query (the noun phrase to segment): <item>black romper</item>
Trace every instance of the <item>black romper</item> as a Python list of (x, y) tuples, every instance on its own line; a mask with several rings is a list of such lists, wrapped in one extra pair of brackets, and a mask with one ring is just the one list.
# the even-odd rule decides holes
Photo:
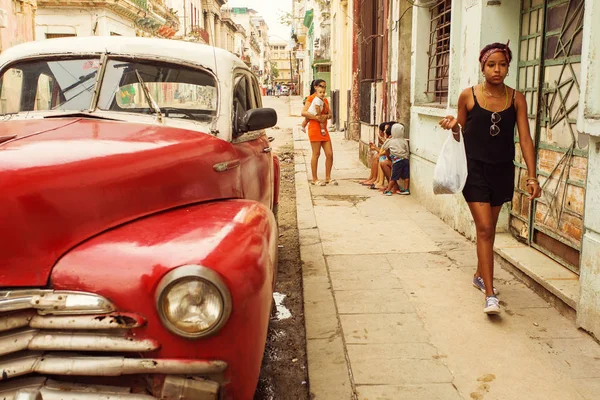
[(504, 203), (512, 200), (514, 188), (514, 178), (515, 170), (513, 162), (515, 155), (514, 130), (516, 123), (516, 111), (514, 101), (516, 92), (514, 90), (510, 106), (506, 109), (498, 113), (502, 119), (496, 124), (501, 130), (495, 137), (490, 134), (492, 112), (483, 108), (479, 105), (473, 86), (474, 108), (468, 113), (464, 131), (464, 138), (468, 167), (468, 175), (466, 184), (463, 190), (463, 195), (467, 202), (479, 202), (488, 203), (492, 206), (500, 206)]

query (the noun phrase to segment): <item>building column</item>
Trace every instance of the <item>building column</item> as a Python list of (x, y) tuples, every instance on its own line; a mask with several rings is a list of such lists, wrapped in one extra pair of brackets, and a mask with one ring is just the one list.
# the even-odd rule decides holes
[(209, 44), (214, 46), (215, 44), (216, 33), (215, 26), (215, 14), (211, 12), (207, 12), (207, 24), (206, 29), (209, 35)]
[(222, 24), (220, 19), (218, 15), (214, 14), (215, 22), (214, 29), (215, 35), (214, 46), (217, 47), (223, 47), (222, 43), (222, 37), (221, 28)]

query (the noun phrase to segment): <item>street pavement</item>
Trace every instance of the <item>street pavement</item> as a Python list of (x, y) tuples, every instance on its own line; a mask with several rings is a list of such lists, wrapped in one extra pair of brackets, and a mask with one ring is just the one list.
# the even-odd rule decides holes
[[(368, 170), (358, 160), (357, 142), (345, 141), (343, 132), (331, 132), (335, 154), (333, 176), (340, 185), (320, 187), (310, 185), (310, 142), (296, 127), (294, 134), (298, 224), (301, 245), (310, 390), (316, 400), (359, 399), (453, 400), (458, 399), (541, 400), (600, 399), (600, 345), (508, 272), (496, 265), (495, 281), (502, 307), (501, 316), (489, 317), (483, 313), (484, 295), (470, 285), (477, 261), (474, 244), (452, 229), (409, 196), (387, 196), (358, 184), (359, 179), (368, 177)], [(285, 124), (300, 124), (301, 99), (293, 96), (289, 104), (290, 116)], [(324, 178), (324, 155), (320, 161), (319, 178)]]

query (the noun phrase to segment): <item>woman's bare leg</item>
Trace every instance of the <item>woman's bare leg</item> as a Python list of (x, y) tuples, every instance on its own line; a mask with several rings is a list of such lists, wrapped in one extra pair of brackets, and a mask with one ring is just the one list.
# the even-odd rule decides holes
[(384, 178), (386, 178), (382, 180), (382, 186), (386, 188), (385, 181), (387, 178), (388, 183), (392, 183), (390, 181), (392, 169), (392, 164), (390, 160), (386, 160), (379, 163), (383, 172)]
[(365, 184), (371, 184), (375, 182), (377, 177), (378, 161), (379, 157), (378, 154), (375, 154), (369, 157), (371, 157), (371, 165), (369, 178), (366, 180), (361, 181), (360, 183)]
[(489, 296), (493, 295), (493, 271), (494, 267), (493, 256), (493, 245), (495, 234), (495, 227), (492, 209), (489, 203), (476, 202), (472, 202), (468, 204), (476, 226), (477, 236), (477, 247), (478, 267), (480, 275), (484, 282), (486, 291), (485, 295)]
[(324, 151), (326, 158), (326, 177), (325, 179), (327, 182), (331, 180), (331, 174), (333, 163), (333, 150), (332, 145), (330, 141), (325, 141), (327, 142), (321, 142), (321, 145)]
[[(494, 229), (492, 241), (492, 246), (494, 245), (496, 232), (496, 228), (500, 212), (502, 207), (500, 206), (493, 206), (495, 207), (491, 207), (492, 217), (492, 222)], [(477, 277), (481, 276), (480, 269), (480, 264), (478, 261), (478, 264), (476, 272), (474, 276)]]
[(385, 160), (380, 163), (381, 166), (386, 179), (390, 180), (392, 168), (392, 164), (390, 160)]
[(321, 142), (310, 142), (312, 151), (311, 162), (312, 182), (316, 182), (318, 179), (317, 173), (319, 156), (320, 156)]
[(385, 176), (383, 170), (381, 166), (381, 162), (376, 163), (378, 167), (377, 178), (375, 183), (375, 187), (378, 188), (385, 186)]

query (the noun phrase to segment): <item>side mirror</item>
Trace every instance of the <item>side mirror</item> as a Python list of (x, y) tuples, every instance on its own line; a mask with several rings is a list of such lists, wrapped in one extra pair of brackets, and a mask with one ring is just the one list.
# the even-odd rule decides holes
[(276, 125), (277, 121), (277, 114), (275, 110), (271, 108), (260, 108), (256, 109), (252, 109), (247, 111), (243, 117), (241, 123), (239, 127), (239, 132), (242, 133), (251, 131), (255, 131), (272, 127)]

